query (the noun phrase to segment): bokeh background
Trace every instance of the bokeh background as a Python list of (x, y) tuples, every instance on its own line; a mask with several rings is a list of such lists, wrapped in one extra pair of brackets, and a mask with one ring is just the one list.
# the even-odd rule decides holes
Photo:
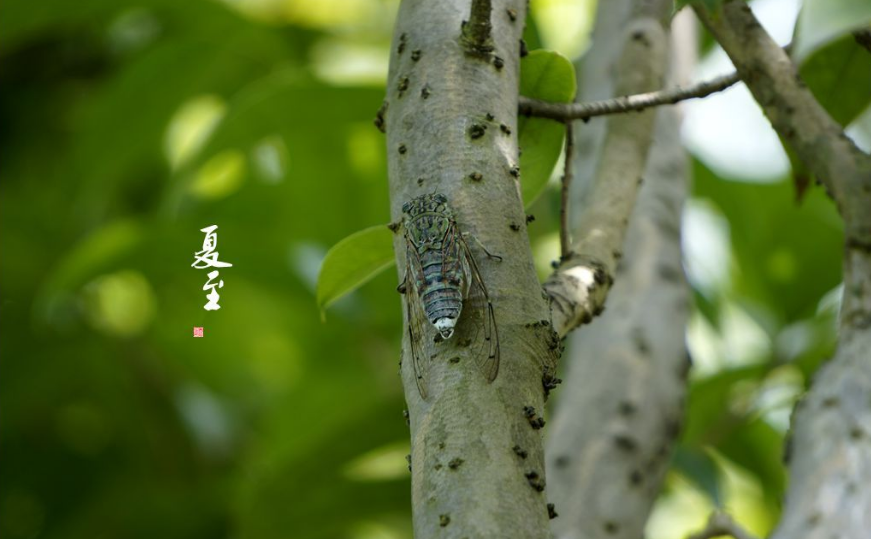
[[(319, 265), (330, 245), (359, 229), (389, 220), (383, 139), (371, 121), (382, 100), (396, 0), (6, 0), (0, 8), (0, 469), (0, 533), (5, 539), (62, 538), (410, 538), (408, 439), (398, 368), (401, 328), (395, 271), (387, 271), (319, 316), (314, 294)], [(693, 156), (693, 196), (685, 211), (684, 248), (696, 305), (687, 336), (694, 362), (686, 431), (648, 530), (650, 539), (672, 539), (702, 524), (712, 506), (724, 506), (756, 533), (764, 533), (777, 518), (785, 480), (780, 456), (792, 406), (821, 362), (832, 355), (840, 281), (841, 220), (820, 188), (811, 188), (797, 204), (789, 161), (746, 89), (736, 88), (688, 106), (683, 140)], [(594, 0), (532, 0), (527, 42), (576, 58), (586, 49), (596, 6)], [(544, 276), (557, 251), (557, 189), (550, 189), (531, 209), (538, 219), (530, 227), (537, 264)], [(204, 240), (200, 228), (218, 224), (218, 253), (234, 267), (221, 269), (220, 311), (204, 311), (206, 271), (190, 267)], [(759, 0), (753, 7), (781, 43), (790, 41), (799, 5), (795, 0)], [(703, 38), (699, 78), (730, 70), (727, 58)], [(866, 149), (871, 138), (866, 102), (843, 121)], [(842, 79), (835, 70), (825, 94), (836, 103)], [(204, 326), (205, 338), (192, 339), (192, 327)]]

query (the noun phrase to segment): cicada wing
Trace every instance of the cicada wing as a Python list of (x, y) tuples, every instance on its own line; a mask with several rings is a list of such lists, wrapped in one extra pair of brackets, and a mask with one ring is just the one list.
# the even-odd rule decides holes
[(474, 355), (477, 366), (489, 383), (497, 377), (500, 363), (500, 346), (498, 332), (493, 305), (473, 254), (463, 236), (457, 231), (456, 236), (461, 247), (460, 256), (464, 271), (468, 279), (468, 289), (466, 302), (467, 310), (474, 310), (470, 317), (474, 322), (472, 345), (474, 349)]
[(409, 340), (409, 346), (416, 384), (420, 395), (423, 400), (427, 400), (428, 348), (424, 333), (425, 323), (425, 314), (419, 294), (419, 280), (423, 272), (416, 248), (409, 239), (407, 246), (406, 290), (404, 295), (406, 302), (406, 311)]

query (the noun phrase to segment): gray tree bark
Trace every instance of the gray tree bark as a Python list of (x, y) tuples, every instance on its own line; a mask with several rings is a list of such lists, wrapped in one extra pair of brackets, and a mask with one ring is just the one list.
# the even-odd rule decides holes
[[(617, 279), (609, 295), (606, 312), (572, 337), (566, 382), (558, 400), (547, 443), (547, 467), (552, 496), (561, 516), (552, 524), (557, 538), (642, 538), (647, 518), (668, 470), (670, 451), (681, 422), (686, 373), (689, 365), (683, 336), (691, 302), (681, 266), (680, 241), (680, 216), (687, 189), (687, 160), (679, 137), (680, 113), (678, 108), (658, 109), (650, 152), (642, 151), (637, 159), (646, 164), (638, 200), (629, 224), (623, 258), (617, 268)], [(619, 30), (626, 27), (625, 14), (630, 1), (613, 1), (599, 6), (594, 44), (584, 61), (580, 77), (607, 89), (610, 79), (621, 75), (605, 68), (628, 36)], [(578, 148), (577, 162), (586, 164), (578, 173), (589, 177), (596, 168), (625, 166), (598, 156), (605, 124), (576, 125), (589, 141)], [(696, 47), (692, 23), (684, 17), (672, 38), (684, 47), (672, 47), (670, 85), (686, 82), (689, 61), (677, 53)], [(588, 82), (582, 91), (582, 101), (610, 97)], [(596, 79), (587, 72), (588, 66), (604, 78)], [(636, 117), (632, 114), (622, 120), (628, 124)], [(643, 119), (637, 130), (645, 130)]]
[[(562, 337), (578, 326), (591, 321), (601, 310), (613, 280), (617, 262), (621, 256), (622, 245), (643, 173), (652, 135), (655, 115), (654, 111), (650, 110), (628, 115), (610, 116), (600, 150), (601, 157), (590, 186), (578, 206), (580, 210), (571, 250), (561, 261), (559, 268), (545, 281), (544, 288), (551, 299), (554, 328)], [(610, 66), (614, 76), (614, 93), (620, 96), (654, 91), (662, 88), (667, 62), (667, 26), (673, 3), (668, 0), (646, 0), (632, 3), (621, 27), (613, 30), (622, 36), (619, 56)], [(583, 148), (583, 142), (591, 140), (581, 138), (579, 148)]]
[[(428, 400), (420, 398), (413, 373), (406, 330), (401, 370), (410, 415), (413, 522), (416, 537), (465, 537), (536, 538), (548, 536), (548, 514), (544, 489), (544, 461), (541, 432), (524, 409), (543, 414), (542, 361), (553, 361), (558, 345), (548, 322), (550, 316), (533, 265), (518, 182), (510, 170), (518, 164), (517, 129), (519, 43), (525, 18), (525, 1), (450, 0), (437, 1), (405, 0), (400, 6), (393, 38), (387, 97), (383, 114), (386, 128), (392, 218), (398, 221), (403, 203), (420, 194), (436, 192), (446, 194), (463, 232), (472, 232), (490, 251), (503, 257), (501, 263), (486, 259), (474, 243), (470, 242), (494, 304), (501, 346), (501, 368), (494, 382), (487, 382), (457, 338), (443, 342), (429, 364)], [(405, 242), (397, 235), (395, 246), (400, 277), (405, 269)], [(508, 125), (511, 135), (500, 129), (500, 124)]]

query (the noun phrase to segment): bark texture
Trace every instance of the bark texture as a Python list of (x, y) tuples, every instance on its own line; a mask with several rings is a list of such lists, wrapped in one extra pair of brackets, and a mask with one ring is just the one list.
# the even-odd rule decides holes
[[(681, 266), (680, 243), (680, 216), (687, 189), (687, 160), (679, 137), (680, 109), (670, 108), (658, 110), (650, 154), (641, 157), (645, 181), (641, 188), (626, 237), (625, 256), (618, 266), (616, 284), (609, 295), (607, 312), (573, 337), (565, 386), (559, 397), (548, 440), (547, 466), (551, 497), (561, 515), (552, 525), (557, 538), (613, 539), (642, 537), (647, 518), (668, 467), (671, 448), (680, 427), (688, 361), (684, 339), (690, 297)], [(620, 37), (618, 30), (625, 24), (608, 10), (622, 11), (626, 1), (601, 5), (595, 31)], [(609, 45), (597, 40), (586, 61), (598, 65), (597, 55), (609, 55)], [(692, 29), (684, 17), (675, 38), (694, 44)], [(683, 82), (685, 63), (673, 57), (672, 82)], [(587, 152), (597, 146), (594, 142), (579, 150), (578, 161), (596, 159)], [(598, 169), (615, 165), (604, 155)]]
[[(610, 117), (607, 121), (606, 133), (601, 149), (601, 160), (590, 187), (580, 205), (580, 212), (571, 254), (563, 259), (559, 267), (543, 285), (551, 300), (554, 329), (562, 336), (581, 324), (590, 322), (601, 311), (612, 282), (617, 262), (621, 256), (622, 245), (644, 168), (653, 130), (655, 111), (646, 111), (636, 114)], [(667, 60), (667, 21), (673, 3), (666, 0), (652, 0), (633, 3), (630, 15), (616, 31), (622, 36), (622, 50), (615, 66), (615, 95), (628, 95), (653, 91), (662, 88)]]
[(835, 357), (819, 371), (809, 393), (800, 403), (794, 416), (789, 467), (790, 481), (782, 520), (773, 535), (775, 539), (867, 538), (871, 527), (871, 413), (871, 241), (871, 157), (861, 152), (844, 134), (840, 126), (826, 113), (801, 80), (793, 63), (757, 22), (749, 6), (739, 1), (727, 0), (718, 12), (712, 13), (697, 5), (695, 11), (721, 44), (777, 132), (824, 185), (835, 200), (845, 224), (844, 287), (838, 348)]
[[(461, 342), (463, 318), (459, 321), (457, 336), (438, 345), (438, 353), (429, 360), (428, 400), (421, 400), (416, 386), (406, 333), (401, 370), (410, 415), (413, 518), (415, 537), (467, 537), (536, 538), (548, 536), (548, 514), (544, 490), (544, 460), (540, 426), (527, 415), (543, 413), (542, 361), (552, 361), (559, 344), (547, 322), (549, 315), (534, 269), (517, 178), (509, 172), (519, 162), (516, 135), (519, 65), (519, 42), (525, 17), (524, 0), (476, 2), (477, 25), (483, 8), (490, 8), (490, 40), (484, 39), (485, 47), (469, 51), (469, 43), (485, 32), (464, 33), (463, 26), (473, 9), (469, 0), (406, 0), (401, 4), (394, 33), (386, 103), (383, 111), (386, 126), (392, 218), (398, 221), (403, 203), (420, 194), (438, 192), (447, 195), (462, 231), (474, 234), (489, 251), (502, 257), (501, 263), (486, 258), (474, 241), (470, 242), (493, 302), (501, 344), (501, 368), (495, 381), (488, 384)], [(405, 269), (405, 242), (398, 235), (395, 244), (400, 277)], [(500, 123), (510, 127), (510, 135), (499, 128)]]

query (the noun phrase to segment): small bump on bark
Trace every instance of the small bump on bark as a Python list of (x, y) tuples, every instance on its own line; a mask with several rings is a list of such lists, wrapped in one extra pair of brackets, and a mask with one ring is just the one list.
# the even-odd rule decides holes
[(549, 519), (554, 519), (559, 516), (557, 512), (555, 510), (555, 504), (553, 503), (547, 503), (546, 507), (547, 507)]
[(406, 44), (407, 35), (406, 33), (402, 33), (399, 38), (399, 43), (397, 47), (397, 54), (401, 55), (404, 51)]
[(616, 434), (613, 439), (615, 445), (622, 450), (629, 452), (635, 451), (637, 447), (637, 442), (632, 438), (624, 434)]
[(633, 415), (636, 411), (636, 405), (629, 401), (621, 401), (618, 406), (619, 413), (624, 416), (629, 416)]
[(386, 126), (385, 115), (387, 111), (388, 106), (388, 102), (385, 100), (377, 112), (373, 122), (376, 128), (382, 133), (386, 133)]
[(474, 140), (480, 138), (484, 136), (486, 132), (487, 126), (483, 124), (475, 123), (469, 128), (468, 132), (470, 137), (470, 138)]

